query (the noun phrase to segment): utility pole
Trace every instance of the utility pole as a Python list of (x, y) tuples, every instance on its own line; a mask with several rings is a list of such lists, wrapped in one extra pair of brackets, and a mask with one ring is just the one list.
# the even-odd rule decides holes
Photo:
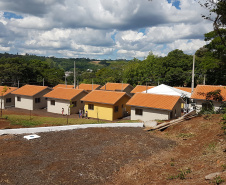
[(204, 74), (203, 86), (204, 84), (205, 86), (205, 80), (206, 82), (205, 78), (206, 80), (206, 74)]
[(191, 95), (193, 93), (194, 89), (194, 79), (195, 73), (194, 75), (195, 65), (195, 55), (193, 55), (193, 63), (192, 76), (192, 88)]
[(67, 89), (67, 83), (66, 76), (66, 72), (65, 75), (65, 85)]
[(74, 63), (74, 90), (76, 87), (76, 69), (75, 60)]

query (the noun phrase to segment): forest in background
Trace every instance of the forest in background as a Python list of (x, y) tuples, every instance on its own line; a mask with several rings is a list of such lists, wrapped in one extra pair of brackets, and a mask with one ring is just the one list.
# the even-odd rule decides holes
[[(76, 78), (79, 83), (92, 83), (103, 85), (107, 82), (128, 83), (134, 86), (139, 85), (157, 85), (163, 83), (172, 86), (191, 86), (191, 83), (193, 56), (185, 54), (180, 50), (173, 50), (164, 57), (155, 56), (150, 52), (148, 56), (142, 61), (135, 58), (132, 60), (99, 60), (84, 58), (70, 58), (70, 59), (50, 57), (42, 57), (28, 54), (24, 55), (16, 55), (5, 53), (0, 55), (0, 81), (2, 85), (17, 86), (19, 80), (20, 85), (29, 84), (42, 85), (44, 78), (45, 85), (52, 86), (61, 83), (65, 83), (65, 71), (74, 71), (74, 60), (76, 64)], [(225, 85), (226, 73), (226, 67), (223, 58), (219, 57), (214, 49), (214, 52), (206, 47), (201, 48), (196, 52), (195, 69), (195, 80), (196, 84), (203, 84), (205, 79), (205, 84), (218, 85)], [(73, 73), (67, 77), (67, 84), (73, 84)]]

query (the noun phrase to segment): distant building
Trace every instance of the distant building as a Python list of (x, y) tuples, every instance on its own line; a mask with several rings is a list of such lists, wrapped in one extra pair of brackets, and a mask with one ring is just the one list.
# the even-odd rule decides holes
[(205, 107), (208, 106), (206, 99), (206, 96), (208, 92), (219, 90), (222, 92), (220, 93), (223, 98), (223, 101), (219, 101), (213, 100), (213, 98), (209, 99), (212, 101), (215, 111), (219, 109), (223, 102), (226, 102), (226, 86), (222, 86), (206, 85), (197, 85), (193, 93), (192, 94), (191, 99), (193, 99), (193, 100), (195, 107), (196, 105), (197, 111), (199, 111), (203, 108), (207, 108)]
[(134, 94), (137, 93), (139, 93), (150, 89), (156, 87), (154, 86), (148, 86), (142, 85), (138, 85), (130, 92)]
[(130, 95), (132, 95), (131, 92), (134, 88), (130, 84), (124, 83), (111, 83), (109, 82), (107, 83), (103, 86), (100, 88), (100, 90), (111, 91), (125, 92)]
[[(4, 86), (0, 86), (0, 99), (1, 99), (0, 101), (2, 101), (2, 109), (4, 109), (8, 107), (14, 107), (15, 105), (15, 95), (11, 93), (14, 91), (19, 88), (15, 87), (10, 87)], [(3, 92), (6, 87), (7, 91), (3, 93)]]
[(131, 97), (126, 93), (124, 92), (108, 91), (98, 90), (94, 90), (87, 95), (83, 98), (80, 100), (84, 101), (85, 105), (85, 109), (88, 113), (88, 117), (106, 120), (112, 121), (113, 120), (124, 117), (128, 113), (126, 112), (130, 112), (130, 108), (126, 106), (126, 104)]
[(82, 89), (88, 92), (90, 92), (94, 90), (98, 90), (102, 87), (100, 85), (96, 84), (85, 84), (83, 83), (78, 85), (77, 84), (76, 89)]
[(69, 88), (73, 89), (74, 87), (74, 85), (69, 85), (63, 84), (59, 84), (54, 87), (53, 88), (53, 89), (60, 88)]
[(15, 95), (15, 106), (16, 108), (20, 108), (30, 110), (38, 109), (47, 107), (47, 102), (46, 98), (42, 97), (47, 93), (50, 92), (52, 89), (46, 86), (27, 85), (25, 85), (11, 93)]
[(48, 98), (47, 105), (47, 111), (50, 112), (60, 114), (62, 114), (62, 110), (63, 110), (63, 114), (68, 114), (66, 115), (74, 114), (79, 112), (79, 109), (83, 110), (84, 108), (84, 104), (85, 103), (81, 102), (81, 98), (82, 98), (88, 94), (87, 92), (81, 89), (77, 89), (61, 88), (57, 88), (52, 91), (44, 95), (44, 97)]

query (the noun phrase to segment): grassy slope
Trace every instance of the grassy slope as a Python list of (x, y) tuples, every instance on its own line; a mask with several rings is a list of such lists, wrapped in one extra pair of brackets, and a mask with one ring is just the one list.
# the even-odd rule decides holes
[[(144, 161), (136, 161), (138, 162), (128, 164), (121, 168), (119, 172), (115, 173), (111, 183), (116, 184), (189, 184), (214, 184), (214, 182), (205, 180), (205, 176), (211, 173), (213, 173), (226, 170), (226, 137), (223, 133), (220, 123), (221, 119), (220, 115), (213, 115), (210, 120), (207, 120), (202, 117), (198, 117), (167, 129), (163, 132), (155, 131), (149, 133), (152, 135), (173, 140), (177, 142), (177, 145), (170, 148), (156, 155), (152, 155)], [(226, 173), (223, 173), (220, 178), (226, 180)]]

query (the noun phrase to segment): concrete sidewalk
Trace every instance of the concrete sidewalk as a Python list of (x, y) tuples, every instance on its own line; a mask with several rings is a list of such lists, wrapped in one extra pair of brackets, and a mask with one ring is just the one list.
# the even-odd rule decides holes
[(43, 132), (60, 131), (77, 129), (94, 128), (114, 127), (143, 127), (143, 123), (106, 123), (104, 124), (90, 124), (74, 125), (60, 126), (42, 127), (27, 128), (11, 129), (1, 129), (0, 131), (0, 135), (9, 134), (23, 134), (38, 133)]

